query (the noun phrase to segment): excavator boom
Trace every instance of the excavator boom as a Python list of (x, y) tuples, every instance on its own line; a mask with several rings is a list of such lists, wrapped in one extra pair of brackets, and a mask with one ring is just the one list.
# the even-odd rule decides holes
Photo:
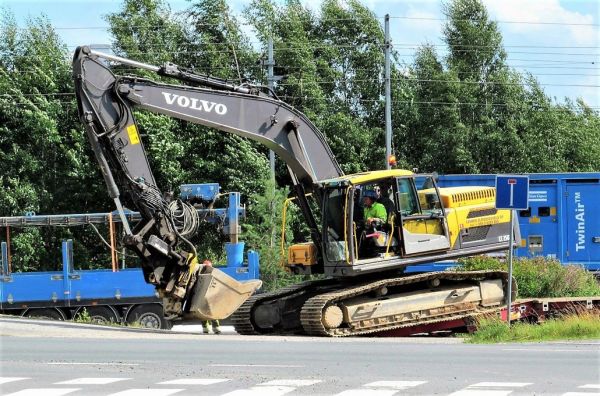
[[(123, 221), (125, 232), (124, 243), (142, 259), (146, 281), (155, 285), (163, 299), (166, 314), (171, 317), (194, 316), (201, 319), (219, 319), (230, 315), (260, 284), (239, 284), (216, 269), (208, 269), (198, 264), (194, 245), (189, 240), (192, 233), (186, 231), (185, 223), (194, 223), (187, 217), (186, 203), (165, 196), (156, 184), (133, 112), (134, 107), (214, 128), (256, 141), (274, 151), (288, 166), (302, 210), (314, 237), (319, 237), (320, 231), (305, 197), (306, 191), (313, 189), (317, 180), (341, 176), (342, 172), (323, 136), (304, 115), (259, 87), (247, 85), (237, 86), (226, 81), (196, 74), (172, 64), (166, 64), (160, 67), (94, 51), (87, 47), (78, 47), (74, 54), (73, 70), (79, 114), (111, 196)], [(155, 82), (144, 78), (114, 75), (108, 62), (116, 62), (182, 81), (189, 85), (175, 85)], [(128, 203), (140, 211), (143, 220), (132, 230), (125, 217), (121, 201), (122, 193)], [(184, 225), (179, 224), (182, 217)]]

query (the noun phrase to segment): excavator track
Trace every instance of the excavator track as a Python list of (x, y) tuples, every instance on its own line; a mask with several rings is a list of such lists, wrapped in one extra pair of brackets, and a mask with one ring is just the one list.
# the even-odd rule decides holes
[[(462, 281), (468, 282), (501, 279), (505, 291), (508, 280), (508, 274), (501, 271), (478, 271), (474, 272), (456, 272), (430, 273), (392, 278), (364, 281), (360, 284), (349, 285), (336, 279), (329, 279), (305, 282), (287, 287), (277, 291), (256, 295), (245, 302), (231, 318), (237, 333), (245, 335), (270, 334), (271, 335), (300, 333), (317, 336), (339, 337), (370, 334), (378, 332), (412, 326), (465, 318), (496, 311), (499, 306), (483, 307), (476, 304), (455, 304), (428, 310), (424, 318), (419, 313), (396, 314), (375, 318), (363, 318), (355, 321), (345, 322), (342, 327), (331, 326), (324, 315), (328, 307), (335, 306), (356, 297), (371, 295), (381, 289), (409, 285), (421, 282), (448, 281), (456, 283)], [(290, 308), (292, 316), (297, 315), (298, 326), (290, 326), (286, 329), (276, 326), (261, 326), (257, 324), (256, 310), (269, 304), (277, 304), (285, 300), (296, 298), (300, 302)], [(516, 294), (516, 286), (513, 280), (513, 294)], [(294, 309), (297, 305), (301, 308)]]
[(308, 281), (293, 285), (271, 292), (258, 294), (253, 296), (244, 303), (231, 317), (232, 322), (237, 333), (243, 335), (277, 334), (294, 332), (292, 331), (286, 331), (284, 332), (269, 328), (260, 328), (255, 322), (252, 316), (256, 308), (262, 304), (281, 300), (291, 296), (324, 286), (337, 283), (334, 279), (324, 279), (326, 280)]
[[(497, 307), (487, 308), (465, 304), (461, 306), (457, 304), (448, 309), (441, 308), (433, 315), (423, 319), (418, 315), (392, 315), (387, 317), (364, 320), (359, 320), (349, 323), (345, 327), (335, 328), (327, 328), (324, 323), (323, 313), (327, 307), (351, 298), (369, 293), (383, 287), (392, 287), (436, 280), (467, 281), (473, 281), (493, 279), (502, 279), (504, 286), (508, 281), (508, 274), (500, 271), (479, 271), (475, 272), (456, 272), (430, 273), (375, 281), (351, 288), (317, 295), (307, 300), (301, 311), (301, 322), (307, 335), (337, 337), (363, 335), (412, 326), (466, 318), (478, 315), (497, 311)], [(516, 294), (516, 286), (513, 280), (513, 293)]]

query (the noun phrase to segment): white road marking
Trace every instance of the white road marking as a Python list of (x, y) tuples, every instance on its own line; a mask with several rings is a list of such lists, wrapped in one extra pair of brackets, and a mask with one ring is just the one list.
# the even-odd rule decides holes
[(247, 389), (243, 389), (235, 390), (231, 392), (221, 395), (222, 396), (280, 396), (294, 391), (297, 387), (285, 386), (255, 386)]
[(377, 381), (363, 385), (363, 387), (380, 388), (388, 388), (398, 390), (404, 390), (409, 388), (414, 387), (427, 383), (427, 381)]
[(52, 365), (90, 365), (111, 366), (139, 366), (139, 364), (135, 363), (124, 363), (102, 362), (49, 362), (45, 364)]
[(600, 389), (600, 384), (585, 384), (587, 385), (582, 385), (577, 388), (588, 389)]
[(511, 382), (480, 382), (468, 386), (466, 388), (453, 393), (448, 396), (506, 396), (512, 393), (515, 389), (484, 389), (487, 388), (520, 388), (531, 385), (533, 384), (531, 383)]
[(506, 382), (481, 382), (479, 383), (473, 384), (469, 386), (469, 388), (474, 387), (522, 387), (530, 385), (533, 383)]
[(364, 385), (359, 389), (351, 389), (338, 393), (336, 396), (392, 396), (401, 390), (405, 390), (427, 383), (427, 381), (376, 381)]
[(130, 389), (120, 392), (114, 393), (107, 396), (168, 396), (185, 390), (183, 389), (165, 389), (147, 388), (142, 389)]
[(306, 366), (302, 365), (280, 365), (260, 364), (209, 364), (210, 367), (249, 367), (270, 368), (302, 368)]
[(31, 379), (28, 377), (0, 377), (0, 384), (3, 384), (11, 382), (24, 380)]
[(274, 380), (266, 382), (259, 384), (261, 386), (292, 386), (297, 387), (308, 386), (316, 384), (322, 382), (321, 380), (298, 380), (284, 379), (279, 380)]
[(280, 396), (292, 392), (300, 387), (313, 385), (323, 381), (319, 380), (307, 380), (285, 379), (278, 379), (265, 382), (251, 387), (247, 389), (240, 389), (227, 393), (221, 396)]
[(47, 396), (60, 396), (80, 390), (82, 388), (29, 388), (31, 389), (26, 389), (13, 393), (4, 396), (38, 396), (42, 395)]
[(128, 380), (132, 378), (105, 378), (101, 377), (95, 378), (88, 377), (90, 378), (79, 378), (71, 380), (63, 381), (54, 383), (54, 385), (103, 385), (121, 381)]
[(230, 379), (213, 379), (191, 378), (187, 378), (185, 379), (178, 379), (160, 382), (156, 384), (160, 385), (210, 385), (230, 381)]
[(464, 389), (453, 393), (448, 396), (506, 396), (513, 392), (510, 390), (496, 390), (474, 389)]
[(339, 393), (334, 396), (392, 396), (398, 392), (397, 390), (385, 389), (351, 389)]

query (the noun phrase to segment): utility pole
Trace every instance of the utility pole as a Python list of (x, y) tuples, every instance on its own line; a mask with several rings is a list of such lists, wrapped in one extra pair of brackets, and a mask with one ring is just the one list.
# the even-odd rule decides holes
[[(268, 73), (267, 80), (269, 89), (273, 92), (273, 82), (275, 81), (274, 74), (274, 65), (273, 44), (273, 40), (271, 36), (268, 41), (268, 60), (267, 64), (268, 68)], [(275, 153), (271, 150), (269, 150), (269, 159), (272, 179), (275, 180)]]
[(386, 169), (391, 169), (390, 159), (391, 155), (391, 140), (392, 136), (391, 113), (391, 88), (390, 65), (390, 59), (391, 43), (389, 29), (389, 22), (390, 18), (389, 14), (385, 14), (385, 44), (384, 42), (385, 49), (385, 122), (386, 136), (385, 140), (386, 144), (386, 156), (385, 160), (386, 164)]

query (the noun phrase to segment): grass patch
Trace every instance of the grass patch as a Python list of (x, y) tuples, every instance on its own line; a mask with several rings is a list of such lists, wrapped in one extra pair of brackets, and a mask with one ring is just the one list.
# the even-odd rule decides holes
[(513, 322), (510, 329), (506, 322), (497, 317), (484, 317), (479, 320), (477, 326), (478, 330), (474, 333), (466, 336), (468, 343), (489, 343), (512, 342), (536, 342), (558, 340), (573, 340), (600, 339), (600, 310), (585, 310), (546, 320), (540, 323)]
[[(518, 297), (523, 298), (568, 297), (575, 297), (596, 296), (600, 295), (600, 285), (592, 273), (580, 266), (572, 265), (562, 265), (559, 261), (542, 257), (530, 258), (521, 258), (513, 260), (513, 275), (516, 280), (518, 289)], [(459, 265), (455, 270), (462, 271), (489, 270), (499, 270), (508, 271), (508, 263), (495, 258), (483, 256), (477, 256), (459, 260)]]

